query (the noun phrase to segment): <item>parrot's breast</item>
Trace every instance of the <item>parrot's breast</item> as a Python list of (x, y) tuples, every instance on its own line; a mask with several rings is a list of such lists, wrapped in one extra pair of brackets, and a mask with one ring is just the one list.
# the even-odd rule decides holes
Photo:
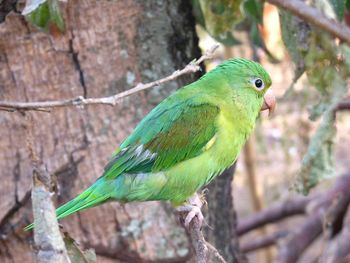
[(254, 125), (243, 127), (237, 124), (237, 120), (230, 110), (222, 110), (217, 119), (217, 131), (215, 135), (207, 144), (203, 153), (198, 156), (182, 162), (176, 165), (167, 171), (165, 171), (168, 180), (159, 194), (162, 199), (169, 200), (176, 204), (180, 205), (198, 190), (209, 183), (210, 181), (227, 168), (236, 160), (240, 151), (251, 131)]

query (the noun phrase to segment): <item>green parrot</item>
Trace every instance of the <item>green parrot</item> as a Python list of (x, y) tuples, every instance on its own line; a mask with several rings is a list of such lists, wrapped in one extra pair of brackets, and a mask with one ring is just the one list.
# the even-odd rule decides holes
[[(196, 194), (197, 190), (206, 185), (236, 160), (241, 149), (254, 127), (259, 112), (266, 109), (273, 110), (275, 103), (274, 97), (266, 93), (271, 85), (271, 79), (269, 75), (260, 64), (246, 59), (231, 59), (224, 62), (195, 82), (180, 89), (156, 106), (137, 126), (131, 134), (120, 145), (105, 168), (101, 177), (82, 193), (56, 210), (58, 220), (81, 210), (99, 205), (112, 200), (123, 202), (160, 200), (168, 200), (181, 211), (188, 212), (185, 221), (187, 226), (196, 215), (201, 223), (203, 218)], [(33, 224), (26, 226), (26, 230), (31, 229)]]

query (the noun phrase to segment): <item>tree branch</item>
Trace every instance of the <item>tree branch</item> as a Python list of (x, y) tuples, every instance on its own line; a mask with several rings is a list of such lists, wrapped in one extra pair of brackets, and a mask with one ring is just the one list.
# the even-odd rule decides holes
[(278, 231), (271, 234), (264, 235), (262, 236), (256, 237), (248, 242), (242, 243), (241, 248), (242, 252), (246, 253), (259, 249), (273, 245), (277, 243), (279, 239), (286, 237), (289, 233), (288, 231), (284, 230), (280, 231)]
[(33, 120), (30, 115), (26, 115), (27, 119), (26, 133), (27, 145), (33, 168), (33, 186), (31, 194), (33, 208), (34, 222), (35, 227), (34, 232), (34, 237), (36, 252), (36, 258), (38, 263), (66, 263), (70, 262), (64, 242), (59, 230), (56, 215), (55, 208), (51, 199), (52, 194), (50, 190), (52, 187), (51, 177), (47, 170), (38, 157), (34, 148), (33, 127), (34, 127)]
[(346, 256), (349, 256), (350, 246), (350, 210), (348, 207), (347, 215), (345, 216), (346, 220), (344, 228), (342, 230), (327, 246), (320, 257), (320, 263), (339, 262), (348, 262), (348, 260), (344, 260)]
[[(279, 247), (277, 257), (274, 263), (292, 263), (296, 262), (305, 249), (325, 230), (324, 223), (333, 224), (337, 222), (339, 217), (343, 214), (342, 210), (347, 207), (350, 198), (348, 192), (350, 181), (350, 175), (340, 176), (337, 180), (333, 188), (314, 200), (310, 202), (307, 209), (309, 216), (302, 225), (290, 232), (290, 234), (279, 242)], [(327, 221), (327, 215), (334, 214), (335, 217), (329, 218)], [(329, 224), (328, 229), (334, 229), (335, 226), (330, 226)]]
[(295, 263), (298, 259), (304, 250), (317, 238), (322, 231), (322, 209), (318, 209), (316, 212), (309, 217), (307, 219), (302, 225), (297, 227), (291, 234), (281, 240), (279, 246), (278, 253), (276, 259), (273, 263)]
[(29, 111), (31, 110), (42, 111), (48, 108), (86, 105), (95, 104), (111, 105), (113, 106), (117, 104), (121, 99), (144, 90), (157, 86), (175, 79), (183, 75), (196, 72), (200, 70), (200, 64), (205, 60), (212, 58), (215, 51), (220, 45), (216, 44), (209, 49), (197, 60), (191, 62), (182, 69), (174, 72), (170, 75), (166, 77), (146, 84), (140, 83), (133, 88), (117, 94), (111, 96), (98, 98), (85, 98), (81, 96), (74, 98), (62, 100), (47, 101), (37, 102), (18, 102), (0, 101), (0, 110), (13, 111), (19, 110), (22, 111)]
[(190, 224), (189, 228), (189, 232), (193, 247), (194, 247), (197, 258), (197, 263), (204, 263), (211, 262), (226, 263), (225, 259), (221, 256), (217, 249), (205, 240), (198, 220), (196, 216)]
[(197, 263), (205, 263), (207, 262), (208, 254), (208, 249), (207, 244), (201, 231), (201, 227), (197, 218), (195, 217), (191, 222), (189, 231), (191, 239), (197, 258)]
[(350, 110), (350, 99), (348, 99), (338, 104), (337, 110), (339, 111), (346, 110)]
[(302, 214), (305, 212), (307, 205), (311, 199), (310, 197), (297, 197), (299, 198), (289, 200), (276, 204), (257, 213), (247, 218), (239, 220), (237, 231), (240, 236), (252, 230), (260, 227), (269, 223), (272, 223), (289, 216), (293, 215)]
[(44, 181), (50, 179), (47, 171), (36, 165), (33, 172), (33, 183), (32, 196), (34, 220), (35, 227), (34, 232), (34, 238), (37, 251), (36, 255), (38, 263), (66, 263), (70, 262), (62, 237), (60, 233), (56, 217), (55, 209), (51, 200), (51, 194)]
[(317, 9), (310, 6), (306, 4), (302, 1), (294, 0), (267, 0), (267, 2), (277, 6), (282, 9), (284, 9), (299, 17), (309, 23), (317, 27), (326, 31), (332, 35), (349, 44), (350, 44), (350, 29), (346, 26), (326, 17)]
[(234, 164), (226, 170), (208, 186), (208, 190), (205, 194), (208, 200), (208, 213), (206, 219), (210, 228), (206, 228), (206, 239), (219, 250), (223, 257), (229, 262), (248, 262), (244, 254), (240, 252), (239, 239), (237, 232), (237, 217), (234, 205), (232, 181), (233, 180), (236, 164)]

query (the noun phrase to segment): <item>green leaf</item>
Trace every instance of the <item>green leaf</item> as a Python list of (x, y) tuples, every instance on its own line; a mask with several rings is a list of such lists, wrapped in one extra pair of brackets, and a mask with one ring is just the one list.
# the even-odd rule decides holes
[(221, 2), (213, 2), (215, 3), (211, 3), (210, 8), (213, 13), (217, 15), (223, 15), (225, 11), (225, 5)]
[(243, 3), (243, 9), (245, 13), (246, 16), (252, 20), (260, 24), (262, 24), (263, 14), (263, 4), (261, 1), (251, 0), (245, 0)]
[(230, 46), (240, 43), (233, 35), (232, 32), (237, 24), (243, 20), (243, 16), (240, 9), (241, 1), (235, 0), (193, 0), (193, 13), (195, 16), (198, 23), (207, 31), (209, 35), (225, 45)]
[(338, 21), (342, 21), (343, 19), (346, 6), (346, 5), (348, 1), (344, 0), (330, 0), (330, 2), (335, 13), (337, 17)]
[(200, 25), (205, 29), (205, 20), (204, 15), (201, 8), (199, 1), (200, 0), (193, 0), (192, 3), (192, 11), (195, 18), (196, 18), (196, 22)]
[(29, 4), (22, 13), (26, 15), (26, 19), (36, 26), (43, 30), (47, 31), (50, 23), (56, 25), (59, 30), (64, 31), (64, 22), (60, 12), (58, 0), (49, 0), (45, 1), (39, 0), (41, 1), (28, 1)]
[(58, 0), (48, 0), (50, 13), (51, 19), (51, 21), (61, 30), (59, 31), (64, 31), (65, 26), (64, 23), (63, 19), (60, 12)]
[(348, 11), (350, 11), (350, 0), (346, 0), (345, 2), (345, 6)]
[(50, 19), (50, 15), (49, 6), (47, 2), (43, 2), (45, 3), (40, 4), (36, 9), (27, 15), (26, 14), (27, 21), (28, 19), (31, 23), (40, 28), (46, 30), (48, 26)]

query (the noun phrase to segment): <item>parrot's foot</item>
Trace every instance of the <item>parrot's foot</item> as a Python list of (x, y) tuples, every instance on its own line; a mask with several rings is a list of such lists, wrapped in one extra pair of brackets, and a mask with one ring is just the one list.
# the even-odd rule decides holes
[(178, 206), (177, 211), (182, 212), (188, 212), (185, 218), (184, 224), (186, 228), (189, 228), (189, 226), (194, 217), (197, 217), (199, 222), (200, 227), (201, 227), (204, 220), (204, 217), (199, 207), (194, 205), (185, 205), (180, 207), (179, 208)]
[(192, 221), (196, 216), (198, 218), (200, 228), (202, 226), (204, 219), (204, 217), (201, 211), (201, 208), (203, 203), (200, 197), (196, 192), (193, 196), (188, 199), (187, 203), (182, 206), (178, 207), (177, 210), (179, 212), (187, 212), (187, 214), (185, 218), (184, 225), (187, 229)]

